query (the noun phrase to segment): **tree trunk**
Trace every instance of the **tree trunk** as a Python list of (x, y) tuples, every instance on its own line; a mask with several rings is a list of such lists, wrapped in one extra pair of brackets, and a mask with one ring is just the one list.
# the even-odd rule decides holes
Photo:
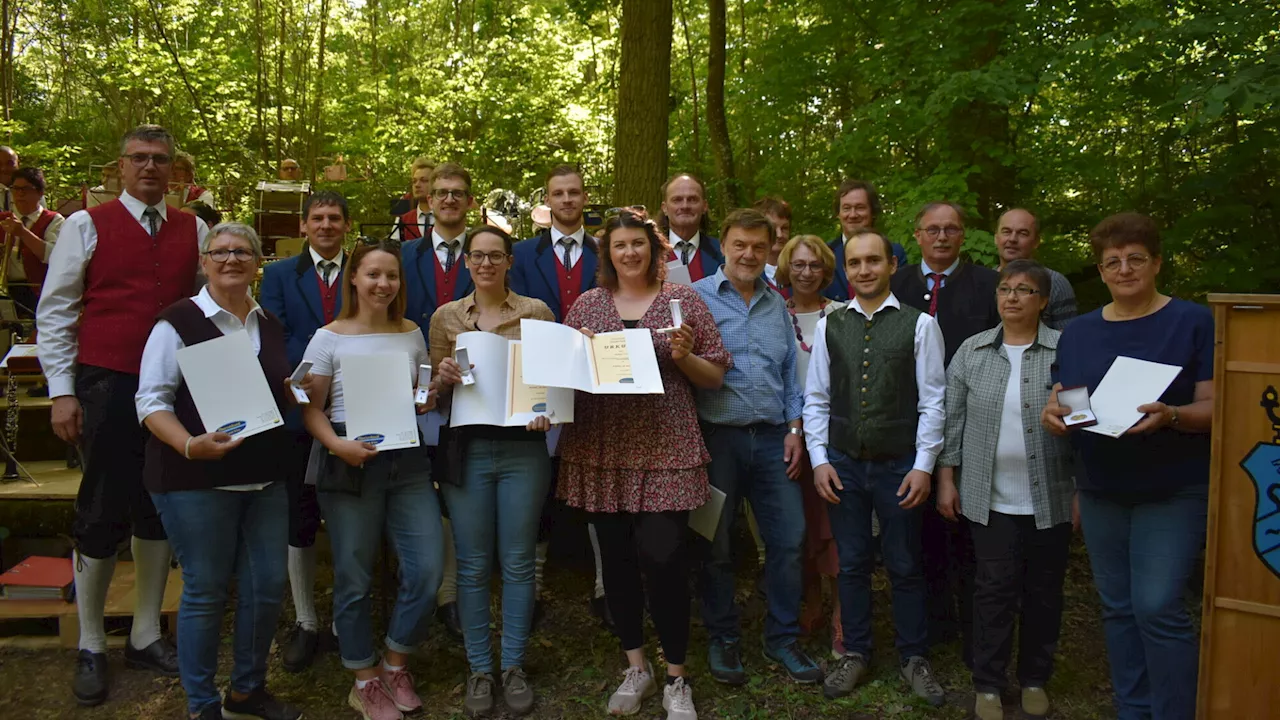
[(263, 13), (262, 0), (254, 0), (255, 32), (255, 79), (257, 100), (255, 109), (256, 115), (256, 128), (259, 146), (259, 157), (265, 157), (268, 151), (267, 139), (265, 127), (264, 109), (266, 92), (265, 88), (264, 47), (264, 34), (266, 30), (263, 23)]
[(734, 168), (732, 148), (730, 142), (724, 103), (724, 91), (726, 64), (726, 0), (709, 0), (709, 45), (707, 91), (707, 112), (713, 153), (717, 174), (723, 182), (723, 205), (734, 209), (740, 206), (740, 195)]
[(329, 12), (329, 0), (321, 0), (318, 52), (314, 106), (311, 140), (309, 144), (309, 165), (311, 169), (311, 181), (315, 182), (317, 175), (316, 163), (319, 146), (323, 140), (322, 115), (322, 107), (325, 95), (324, 90), (324, 78), (327, 23)]
[(680, 0), (680, 17), (687, 54), (688, 65), (690, 74), (692, 107), (692, 154), (693, 170), (701, 175), (702, 169), (700, 133), (699, 102), (698, 84), (693, 50), (690, 37), (686, 11), (687, 0)]
[(288, 4), (289, 0), (279, 0), (280, 10), (278, 25), (277, 51), (276, 62), (276, 96), (275, 100), (276, 112), (275, 164), (277, 168), (284, 158), (283, 142), (285, 89), (284, 84), (284, 68), (286, 49), (286, 31)]
[(614, 202), (619, 205), (640, 203), (655, 209), (660, 203), (660, 188), (667, 175), (672, 31), (672, 0), (622, 0), (621, 58), (618, 76), (618, 105), (615, 138), (615, 178)]

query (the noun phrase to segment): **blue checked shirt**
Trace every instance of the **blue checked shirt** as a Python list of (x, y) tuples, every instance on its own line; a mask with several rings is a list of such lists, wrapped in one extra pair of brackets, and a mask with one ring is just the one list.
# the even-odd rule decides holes
[(725, 347), (733, 357), (733, 367), (727, 371), (722, 388), (715, 390), (698, 390), (697, 402), (699, 417), (703, 422), (740, 427), (758, 423), (782, 424), (800, 419), (803, 406), (803, 398), (796, 374), (797, 354), (794, 329), (783, 297), (759, 277), (756, 281), (756, 291), (748, 305), (720, 268), (714, 275), (692, 284), (714, 316)]

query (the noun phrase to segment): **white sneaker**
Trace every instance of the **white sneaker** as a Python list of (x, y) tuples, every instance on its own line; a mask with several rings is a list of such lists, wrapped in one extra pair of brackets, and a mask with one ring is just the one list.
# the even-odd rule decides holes
[(645, 668), (640, 668), (629, 666), (625, 672), (623, 681), (610, 699), (608, 705), (608, 710), (611, 715), (632, 715), (639, 711), (643, 700), (656, 693), (656, 686), (654, 682), (652, 665), (646, 659)]
[(667, 712), (667, 720), (697, 720), (697, 715), (692, 696), (692, 689), (682, 677), (664, 687), (663, 707)]

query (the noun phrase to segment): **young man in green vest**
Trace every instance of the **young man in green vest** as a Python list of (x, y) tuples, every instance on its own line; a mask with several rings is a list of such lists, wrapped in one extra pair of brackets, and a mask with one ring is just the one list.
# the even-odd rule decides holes
[(826, 499), (840, 564), (838, 586), (845, 654), (827, 674), (824, 691), (828, 698), (846, 697), (866, 675), (871, 656), (872, 510), (879, 517), (884, 564), (892, 584), (893, 611), (901, 674), (915, 694), (940, 707), (944, 696), (927, 659), (926, 587), (922, 565), (920, 535), (922, 509), (930, 494), (932, 472), (943, 441), (945, 381), (943, 336), (934, 317), (901, 303), (888, 288), (897, 264), (890, 241), (876, 230), (864, 229), (848, 239), (844, 255), (844, 268), (853, 297), (848, 306), (821, 319), (816, 327), (802, 418), (818, 495)]

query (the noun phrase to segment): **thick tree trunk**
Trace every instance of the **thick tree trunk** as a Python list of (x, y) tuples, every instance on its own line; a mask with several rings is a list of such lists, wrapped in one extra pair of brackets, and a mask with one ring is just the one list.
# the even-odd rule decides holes
[(726, 207), (735, 208), (740, 207), (740, 196), (736, 176), (725, 111), (724, 92), (726, 65), (726, 0), (709, 0), (709, 46), (707, 88), (707, 113), (713, 153), (717, 174), (723, 184), (722, 200)]
[(615, 204), (643, 204), (655, 210), (660, 203), (660, 188), (667, 174), (672, 30), (672, 0), (622, 0), (621, 60), (618, 76), (618, 106), (615, 139)]

